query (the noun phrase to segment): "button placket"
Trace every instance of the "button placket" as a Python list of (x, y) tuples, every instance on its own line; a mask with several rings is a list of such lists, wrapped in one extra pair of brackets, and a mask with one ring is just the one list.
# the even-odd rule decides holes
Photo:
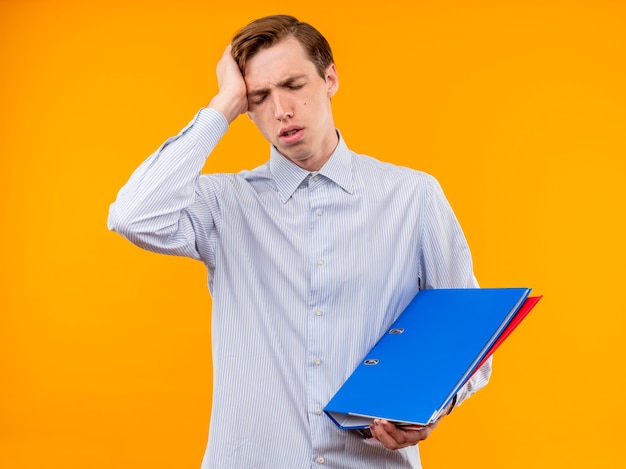
[(308, 320), (307, 375), (308, 384), (313, 387), (308, 394), (307, 406), (310, 413), (312, 436), (312, 447), (315, 463), (323, 465), (326, 461), (321, 453), (326, 423), (323, 408), (324, 396), (322, 392), (325, 376), (326, 358), (328, 338), (325, 333), (327, 327), (326, 306), (323, 302), (327, 291), (330, 272), (327, 270), (332, 264), (327, 256), (331, 251), (330, 246), (331, 239), (327, 237), (328, 219), (328, 208), (325, 204), (327, 199), (325, 181), (321, 176), (312, 174), (308, 190), (309, 198), (310, 248), (311, 275), (310, 282), (310, 315)]

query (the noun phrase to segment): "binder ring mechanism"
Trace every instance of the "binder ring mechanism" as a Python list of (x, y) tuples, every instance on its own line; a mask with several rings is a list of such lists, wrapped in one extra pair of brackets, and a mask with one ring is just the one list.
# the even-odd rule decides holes
[[(404, 332), (404, 328), (393, 328), (389, 330), (389, 334), (396, 335), (402, 334)], [(379, 359), (368, 359), (364, 360), (364, 365), (373, 366), (373, 365), (377, 365), (379, 363)]]

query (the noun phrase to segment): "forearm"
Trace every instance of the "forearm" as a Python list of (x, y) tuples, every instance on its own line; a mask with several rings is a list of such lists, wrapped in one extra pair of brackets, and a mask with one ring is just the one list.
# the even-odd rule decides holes
[[(181, 214), (194, 203), (198, 178), (207, 157), (229, 127), (226, 119), (218, 112), (212, 109), (203, 109), (189, 125), (177, 136), (168, 140), (154, 153), (136, 169), (126, 184), (119, 192), (116, 200), (110, 207), (108, 222), (108, 227), (143, 248), (159, 252), (167, 252), (168, 244), (177, 243), (172, 249), (179, 249), (182, 251), (170, 253), (198, 257), (192, 248), (185, 248), (181, 239), (176, 237), (177, 232), (186, 228), (181, 225)], [(188, 244), (193, 244), (193, 240), (188, 240)]]
[(472, 376), (462, 388), (458, 391), (455, 407), (460, 405), (463, 401), (467, 399), (476, 392), (486, 386), (490, 378), (492, 369), (492, 358), (489, 358)]

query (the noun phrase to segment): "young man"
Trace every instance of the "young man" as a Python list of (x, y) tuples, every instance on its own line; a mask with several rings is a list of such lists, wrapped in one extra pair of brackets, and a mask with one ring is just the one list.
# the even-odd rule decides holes
[[(469, 248), (456, 219), (436, 180), (427, 174), (381, 162), (350, 151), (334, 125), (330, 101), (340, 85), (329, 44), (316, 29), (289, 16), (273, 16), (259, 19), (240, 30), (217, 65), (219, 91), (178, 136), (167, 141), (135, 171), (110, 209), (109, 227), (140, 247), (161, 253), (193, 257), (206, 263), (213, 302), (212, 327), (214, 382), (210, 437), (202, 467), (206, 469), (335, 467), (339, 468), (420, 468), (417, 443), (429, 436), (438, 422), (420, 430), (403, 430), (386, 421), (372, 421), (370, 440), (337, 428), (321, 409), (420, 288), (476, 287)], [(206, 159), (235, 118), (246, 111), (270, 144), (270, 160), (259, 168), (234, 174), (200, 174)], [(458, 404), (486, 383), (491, 370), (488, 362), (457, 395)], [(429, 350), (416, 350), (416, 361)]]

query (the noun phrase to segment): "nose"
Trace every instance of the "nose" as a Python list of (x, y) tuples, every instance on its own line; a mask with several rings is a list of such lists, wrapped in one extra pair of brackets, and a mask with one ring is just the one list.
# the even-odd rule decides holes
[(273, 96), (273, 101), (275, 118), (281, 121), (287, 118), (293, 117), (293, 111), (290, 110), (290, 107), (285, 99), (281, 97), (279, 93), (275, 93)]

